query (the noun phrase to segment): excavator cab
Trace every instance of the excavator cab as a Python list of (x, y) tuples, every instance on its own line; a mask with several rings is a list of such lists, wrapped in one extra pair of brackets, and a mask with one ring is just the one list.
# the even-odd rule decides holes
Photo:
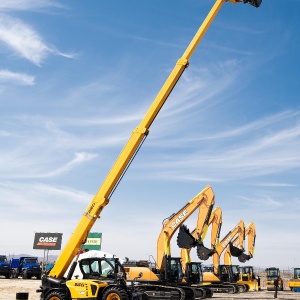
[(231, 265), (231, 270), (232, 268), (234, 282), (237, 282), (240, 278), (240, 270), (238, 265)]
[(219, 279), (223, 282), (235, 282), (234, 280), (234, 276), (233, 271), (231, 267), (232, 266), (226, 265), (219, 265)]
[(188, 283), (191, 284), (198, 284), (203, 282), (203, 278), (202, 263), (200, 262), (191, 262), (186, 264), (185, 277)]
[(165, 259), (167, 266), (165, 269), (165, 280), (172, 283), (181, 283), (183, 278), (183, 273), (180, 258), (178, 257), (170, 257)]

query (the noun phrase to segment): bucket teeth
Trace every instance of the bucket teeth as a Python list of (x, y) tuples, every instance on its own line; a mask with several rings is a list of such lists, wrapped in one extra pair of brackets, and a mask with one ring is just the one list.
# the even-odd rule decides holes
[(231, 242), (229, 245), (230, 247), (230, 251), (231, 255), (235, 257), (239, 257), (243, 254), (244, 250), (234, 246)]
[(197, 246), (197, 255), (200, 260), (206, 260), (210, 257), (216, 252), (212, 250), (207, 248), (202, 244), (204, 243), (199, 243)]

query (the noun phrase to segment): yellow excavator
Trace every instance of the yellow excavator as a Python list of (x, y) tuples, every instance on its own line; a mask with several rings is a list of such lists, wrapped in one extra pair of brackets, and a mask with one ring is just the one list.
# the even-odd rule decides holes
[(219, 242), (215, 249), (215, 252), (212, 256), (213, 266), (211, 270), (204, 271), (203, 276), (204, 282), (209, 282), (213, 284), (215, 288), (214, 292), (224, 292), (224, 287), (229, 286), (234, 288), (234, 290), (231, 289), (226, 292), (231, 293), (243, 292), (247, 290), (246, 286), (241, 284), (237, 284), (231, 266), (227, 265), (220, 265), (220, 258), (222, 254), (229, 245), (230, 247), (230, 251), (232, 256), (239, 257), (239, 259), (243, 259), (244, 255), (244, 251), (243, 247), (239, 248), (232, 245), (232, 241), (238, 236), (239, 241), (239, 245), (243, 245), (245, 238), (245, 228), (244, 221), (240, 220), (236, 226)]
[[(215, 246), (218, 244), (220, 232), (222, 224), (222, 209), (218, 206), (214, 208), (210, 216), (209, 221), (204, 223), (204, 226), (201, 226), (198, 219), (196, 228), (195, 228), (190, 235), (188, 228), (184, 225), (181, 225), (177, 238), (177, 244), (181, 249), (181, 261), (183, 272), (188, 281), (191, 285), (204, 286), (210, 289), (213, 293), (214, 287), (211, 283), (203, 282), (203, 272), (202, 263), (199, 261), (191, 261), (190, 252), (193, 246), (197, 245), (197, 249), (198, 257), (200, 257), (204, 260), (207, 260), (215, 251)], [(212, 226), (211, 237), (211, 249), (204, 247), (203, 241), (207, 233), (209, 226)]]
[[(140, 123), (133, 131), (131, 136), (118, 157), (98, 191), (89, 203), (72, 234), (53, 267), (47, 276), (43, 276), (39, 291), (41, 300), (60, 300), (83, 299), (100, 299), (105, 300), (113, 298), (116, 299), (133, 299), (134, 295), (137, 295), (136, 291), (130, 290), (126, 284), (126, 278), (118, 276), (123, 272), (117, 261), (110, 262), (99, 259), (93, 262), (86, 259), (84, 260), (85, 268), (83, 268), (83, 262), (75, 260), (67, 277), (63, 277), (66, 271), (75, 257), (79, 255), (81, 247), (85, 242), (90, 231), (96, 220), (100, 218), (100, 214), (104, 208), (109, 202), (114, 191), (149, 133), (150, 127), (170, 94), (183, 73), (189, 64), (189, 60), (215, 17), (225, 2), (238, 3), (247, 3), (255, 7), (260, 7), (262, 0), (217, 0), (183, 54), (176, 64), (152, 103), (149, 109)], [(114, 280), (108, 280), (102, 275), (98, 280), (89, 278), (89, 276), (95, 276), (91, 273), (106, 274), (99, 272), (93, 272), (93, 267), (97, 264), (97, 270), (101, 271), (102, 265), (109, 265), (111, 269), (111, 274)], [(85, 272), (85, 279), (71, 279), (78, 262), (81, 267)], [(168, 292), (176, 294), (175, 298), (180, 300), (184, 296), (181, 289), (171, 288)], [(162, 287), (156, 292), (150, 292), (148, 298), (155, 298), (157, 292), (163, 300), (162, 294), (167, 291)], [(144, 285), (144, 290), (140, 292), (143, 296), (147, 294), (148, 289)]]
[[(219, 260), (220, 256), (230, 241), (237, 235), (243, 246), (244, 236), (244, 222), (241, 220), (236, 226), (222, 241), (222, 245), (221, 246), (219, 240), (222, 223), (222, 211), (220, 207), (217, 207), (213, 212), (207, 225), (204, 227), (201, 235), (196, 233), (196, 228), (191, 234), (186, 226), (181, 226), (177, 239), (177, 244), (181, 249), (181, 255), (184, 266), (185, 262), (190, 262), (190, 251), (192, 247), (197, 247), (197, 255), (200, 260), (207, 260), (212, 255), (213, 257), (214, 267), (205, 267), (203, 275), (203, 283), (208, 285), (214, 292), (229, 293), (236, 293), (247, 290), (244, 285), (237, 284), (231, 266), (223, 265), (219, 266)], [(203, 241), (205, 239), (208, 228), (212, 223), (211, 240), (211, 249), (204, 248)], [(243, 257), (243, 249), (231, 246), (231, 251), (234, 256)], [(201, 265), (201, 262), (196, 262), (192, 263)]]
[[(232, 269), (237, 283), (246, 285), (249, 291), (260, 291), (260, 279), (254, 272), (253, 266), (245, 266), (233, 265), (231, 257), (230, 247), (228, 246), (224, 254), (224, 265), (232, 265)], [(251, 259), (254, 255), (256, 232), (255, 224), (252, 221), (245, 229), (245, 238), (247, 238), (247, 244), (248, 254), (245, 254), (239, 257), (239, 261), (243, 263)], [(235, 247), (242, 246), (238, 244), (241, 241), (237, 238), (232, 241), (232, 243)]]
[(157, 241), (157, 248), (156, 267), (150, 270), (147, 266), (129, 266), (128, 264), (124, 267), (126, 272), (128, 273), (127, 279), (130, 280), (139, 277), (135, 282), (145, 282), (153, 284), (174, 286), (182, 288), (185, 292), (186, 299), (200, 299), (209, 298), (213, 295), (212, 291), (200, 282), (197, 282), (200, 284), (191, 284), (191, 277), (186, 276), (183, 271), (180, 257), (172, 257), (171, 252), (171, 240), (174, 234), (181, 225), (198, 209), (198, 216), (197, 221), (199, 228), (203, 228), (207, 224), (214, 205), (214, 194), (212, 189), (208, 184), (203, 190), (185, 205), (176, 213), (174, 213), (163, 221), (163, 226)]

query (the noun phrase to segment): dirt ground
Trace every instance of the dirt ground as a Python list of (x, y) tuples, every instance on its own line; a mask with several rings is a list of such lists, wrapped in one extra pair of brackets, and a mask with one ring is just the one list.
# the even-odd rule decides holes
[[(39, 295), (41, 295), (35, 291), (39, 288), (41, 281), (34, 279), (30, 279), (25, 280), (20, 278), (18, 279), (10, 279), (0, 278), (0, 300), (16, 300), (16, 293), (22, 292), (29, 293), (28, 300), (39, 300)], [(262, 291), (256, 292), (249, 292), (231, 295), (227, 294), (215, 293), (212, 299), (215, 300), (225, 300), (223, 299), (231, 300), (238, 299), (243, 300), (258, 299), (256, 300), (269, 299), (274, 299), (275, 291), (266, 291), (264, 288)], [(278, 291), (276, 300), (277, 299), (295, 300), (300, 299), (300, 293), (293, 292), (286, 290), (284, 291)]]

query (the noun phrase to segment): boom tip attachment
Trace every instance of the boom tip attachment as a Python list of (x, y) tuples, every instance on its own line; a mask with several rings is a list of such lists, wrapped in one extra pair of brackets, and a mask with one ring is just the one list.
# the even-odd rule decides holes
[(262, 0), (242, 0), (245, 2), (243, 3), (248, 3), (253, 6), (258, 8), (261, 4), (262, 2)]

